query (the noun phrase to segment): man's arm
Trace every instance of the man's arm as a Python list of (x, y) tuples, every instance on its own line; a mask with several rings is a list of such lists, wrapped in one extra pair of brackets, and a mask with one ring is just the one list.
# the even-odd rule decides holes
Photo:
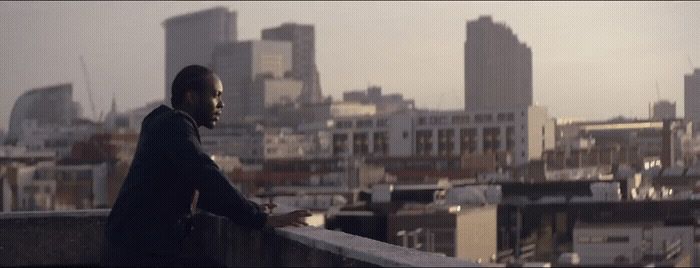
[(260, 210), (258, 206), (243, 196), (228, 180), (221, 172), (219, 168), (201, 148), (195, 127), (184, 119), (174, 120), (172, 133), (166, 139), (166, 155), (175, 164), (178, 171), (183, 172), (184, 177), (192, 179), (193, 186), (200, 191), (198, 207), (213, 213), (227, 217), (238, 224), (258, 228), (262, 228), (267, 220), (267, 214)]
[(261, 211), (257, 204), (253, 203), (243, 196), (241, 192), (231, 185), (227, 178), (223, 175), (218, 167), (212, 163), (205, 167), (199, 184), (195, 186), (200, 192), (200, 197), (198, 203), (198, 207), (213, 213), (227, 217), (239, 225), (249, 226), (255, 228), (262, 228), (265, 224), (267, 220), (267, 213)]

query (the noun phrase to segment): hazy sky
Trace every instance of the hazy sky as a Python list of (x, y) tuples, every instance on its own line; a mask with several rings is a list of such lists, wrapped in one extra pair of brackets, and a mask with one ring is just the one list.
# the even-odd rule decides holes
[(692, 71), (689, 59), (700, 68), (700, 2), (541, 2), (392, 2), (388, 3), (366, 2), (172, 2), (0, 2), (0, 128), (6, 130), (13, 102), (27, 89), (72, 81), (74, 88), (74, 99), (83, 105), (84, 116), (91, 113), (79, 57), (83, 56), (88, 67), (97, 111), (108, 111), (112, 96), (116, 98), (120, 110), (130, 109), (164, 97), (164, 31), (161, 24), (168, 17), (217, 6), (224, 6), (237, 11), (239, 40), (260, 39), (260, 30), (287, 22), (315, 24), (317, 60), (324, 95), (340, 99), (343, 91), (366, 88), (368, 84), (381, 85), (385, 93), (402, 93), (423, 108), (464, 108), (464, 44), (466, 36), (466, 21), (490, 14), (496, 22), (505, 22), (532, 49), (534, 101), (549, 108), (550, 116), (603, 119), (619, 115), (647, 117), (649, 102), (657, 99), (655, 81), (660, 85), (660, 98), (677, 102), (678, 115), (683, 116), (683, 75)]

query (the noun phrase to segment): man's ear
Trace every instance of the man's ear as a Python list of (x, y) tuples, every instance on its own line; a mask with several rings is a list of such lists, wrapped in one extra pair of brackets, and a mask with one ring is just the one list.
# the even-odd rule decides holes
[(197, 103), (197, 94), (195, 94), (193, 90), (186, 90), (184, 94), (184, 103), (188, 104), (188, 106), (190, 106), (196, 103)]

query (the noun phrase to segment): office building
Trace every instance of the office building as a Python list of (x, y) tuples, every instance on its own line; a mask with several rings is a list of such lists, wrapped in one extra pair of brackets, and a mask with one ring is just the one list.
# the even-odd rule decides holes
[(211, 9), (205, 10), (173, 17), (166, 20), (162, 24), (165, 30), (165, 96), (164, 103), (170, 105), (171, 91), (172, 83), (177, 73), (183, 68), (189, 65), (196, 64), (206, 66), (211, 66), (212, 54), (216, 46), (222, 43), (237, 41), (237, 15), (235, 11), (229, 11), (227, 8), (221, 7)]
[(81, 110), (79, 103), (72, 101), (72, 84), (62, 84), (51, 86), (29, 90), (18, 98), (15, 102), (10, 117), (9, 129), (5, 143), (10, 144), (15, 144), (26, 135), (27, 126), (30, 125), (37, 127), (50, 127), (67, 126), (71, 125), (73, 121), (79, 117)]
[(252, 116), (264, 117), (266, 109), (267, 109), (277, 106), (293, 106), (297, 101), (302, 91), (303, 86), (303, 82), (294, 79), (286, 78), (275, 78), (271, 77), (267, 79), (257, 79), (253, 84), (249, 101), (251, 108), (248, 113)]
[[(280, 91), (294, 95), (294, 88), (299, 86), (290, 78), (285, 76), (292, 68), (292, 43), (284, 41), (266, 41), (247, 41), (223, 44), (215, 49), (213, 60), (213, 68), (219, 75), (224, 86), (223, 100), (225, 105), (222, 116), (222, 123), (234, 123), (243, 121), (246, 116), (255, 114), (261, 107), (256, 107), (250, 100), (257, 100), (256, 104), (260, 106), (260, 101), (266, 99), (262, 96), (253, 94), (254, 85), (259, 85), (263, 89)], [(284, 80), (277, 83), (264, 83), (263, 80)], [(290, 90), (285, 87), (292, 87)]]
[(500, 23), (494, 23), (490, 16), (482, 16), (478, 20), (467, 22), (467, 39), (465, 43), (465, 109), (469, 111), (477, 110), (504, 109), (527, 107), (533, 104), (532, 71), (532, 55), (531, 50), (525, 43), (521, 43), (509, 27)]
[(694, 129), (698, 130), (698, 123), (700, 123), (700, 69), (695, 69), (692, 74), (686, 74), (684, 77), (684, 116), (686, 121), (694, 123)]
[(300, 99), (301, 103), (314, 103), (321, 102), (322, 98), (322, 94), (318, 72), (315, 59), (315, 37), (313, 25), (307, 25), (291, 23), (285, 23), (278, 27), (274, 28), (264, 29), (261, 34), (263, 40), (280, 41), (288, 41), (292, 43), (292, 77), (303, 82), (303, 87)]

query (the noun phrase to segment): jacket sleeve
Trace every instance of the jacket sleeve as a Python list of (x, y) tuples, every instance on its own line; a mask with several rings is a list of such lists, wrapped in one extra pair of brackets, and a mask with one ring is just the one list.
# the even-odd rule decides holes
[(174, 129), (167, 138), (166, 155), (176, 166), (185, 178), (191, 178), (191, 182), (200, 193), (198, 203), (198, 207), (215, 214), (227, 217), (237, 224), (261, 229), (265, 224), (267, 219), (267, 214), (261, 210), (256, 204), (250, 201), (239, 191), (233, 186), (210, 157), (201, 148), (195, 127), (182, 117), (182, 120), (177, 120), (171, 125)]

